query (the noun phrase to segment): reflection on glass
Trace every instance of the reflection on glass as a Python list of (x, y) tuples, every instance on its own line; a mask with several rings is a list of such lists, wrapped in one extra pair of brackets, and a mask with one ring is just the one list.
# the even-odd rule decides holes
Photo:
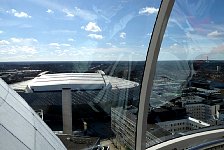
[(135, 149), (136, 121), (138, 109), (139, 98), (139, 94), (142, 78), (148, 45), (155, 19), (159, 9), (160, 1), (128, 1), (124, 0), (118, 1), (104, 1), (96, 0), (91, 2), (87, 0), (75, 1), (59, 1), (33, 0), (31, 1), (25, 1), (23, 5), (18, 1), (5, 1), (1, 2), (0, 11), (0, 52), (1, 56), (0, 61), (0, 77), (10, 85), (12, 89), (16, 90), (45, 122), (58, 136), (68, 149), (81, 149), (90, 148), (97, 149), (101, 147), (113, 149)]
[[(224, 124), (223, 115), (224, 109), (223, 96), (223, 89), (224, 85), (223, 76), (223, 63), (224, 19), (221, 17), (224, 12), (222, 7), (224, 3), (222, 0), (206, 1), (176, 0), (167, 27), (162, 44), (157, 64), (157, 68), (152, 92), (150, 100), (150, 111), (148, 117), (148, 129), (146, 133), (147, 142), (146, 146), (148, 147), (175, 137), (213, 129), (222, 127)], [(188, 147), (190, 147), (215, 139), (205, 139), (205, 141), (196, 141), (199, 143), (189, 143)]]

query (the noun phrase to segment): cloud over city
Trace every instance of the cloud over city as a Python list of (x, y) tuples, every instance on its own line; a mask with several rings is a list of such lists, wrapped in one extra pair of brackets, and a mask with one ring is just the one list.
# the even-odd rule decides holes
[(86, 26), (82, 26), (81, 29), (83, 29), (87, 31), (94, 32), (101, 32), (102, 31), (100, 27), (95, 23), (93, 22), (89, 22)]
[(147, 15), (154, 14), (158, 13), (159, 9), (154, 7), (147, 7), (143, 8), (139, 10), (139, 14), (146, 14)]
[(93, 39), (99, 40), (103, 39), (103, 36), (98, 34), (90, 34), (87, 36)]
[(11, 14), (16, 17), (21, 18), (31, 18), (31, 16), (27, 14), (27, 13), (22, 11), (20, 12), (14, 9), (10, 9), (12, 10), (5, 11), (10, 14)]

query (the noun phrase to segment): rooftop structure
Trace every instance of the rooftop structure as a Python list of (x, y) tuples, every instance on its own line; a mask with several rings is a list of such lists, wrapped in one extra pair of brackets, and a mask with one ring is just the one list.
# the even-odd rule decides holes
[(186, 109), (182, 107), (174, 106), (161, 106), (161, 108), (155, 108), (150, 111), (152, 112), (149, 112), (148, 117), (148, 122), (149, 124), (161, 122), (172, 120), (183, 119), (187, 116), (186, 111)]
[(213, 105), (206, 104), (200, 103), (196, 104), (186, 104), (185, 106), (186, 110), (189, 115), (190, 116), (206, 122), (211, 124), (215, 124), (216, 122), (215, 118), (216, 118), (218, 114), (218, 110), (220, 109), (220, 105), (219, 104)]
[(60, 73), (56, 74), (45, 74), (35, 78), (28, 84), (27, 91), (37, 92), (50, 91), (59, 91), (63, 89), (64, 88), (69, 88), (72, 90), (98, 90), (103, 89), (106, 85), (105, 81), (101, 74), (97, 73)]
[[(120, 78), (105, 75), (105, 73), (99, 70), (95, 73), (68, 73), (46, 74), (41, 74), (32, 80), (27, 82), (26, 93), (20, 93), (27, 101), (30, 105), (36, 109), (42, 109), (46, 114), (48, 110), (46, 106), (51, 106), (51, 109), (58, 109), (61, 104), (62, 106), (63, 133), (72, 134), (72, 113), (74, 113), (71, 106), (74, 108), (79, 107), (74, 105), (84, 104), (93, 109), (96, 113), (99, 112), (99, 105), (105, 112), (110, 113), (110, 109), (111, 105), (123, 105), (130, 99), (134, 99), (133, 97), (139, 95), (134, 93), (132, 89), (138, 88), (138, 83)], [(17, 86), (14, 83), (13, 87), (16, 87), (19, 91), (23, 91), (23, 89), (19, 89), (21, 84), (21, 88), (25, 88), (24, 84), (18, 83)], [(59, 122), (61, 118), (55, 119)], [(95, 107), (97, 103), (97, 108)]]
[(67, 73), (47, 74), (41, 74), (37, 77), (32, 80), (29, 80), (9, 85), (15, 90), (18, 91), (25, 91), (29, 93), (32, 92), (38, 92), (57, 91), (61, 91), (63, 87), (64, 88), (70, 88), (75, 91), (80, 91), (85, 90), (83, 91), (92, 90), (101, 90), (106, 87), (110, 87), (113, 89), (118, 89), (133, 88), (139, 86), (139, 83), (119, 78), (106, 75), (103, 71), (100, 70), (96, 73)]
[(164, 129), (170, 132), (175, 133), (188, 132), (186, 131), (196, 130), (201, 128), (208, 127), (211, 125), (209, 124), (204, 122), (191, 117), (189, 117), (185, 119), (176, 120), (172, 120), (163, 122), (155, 123)]

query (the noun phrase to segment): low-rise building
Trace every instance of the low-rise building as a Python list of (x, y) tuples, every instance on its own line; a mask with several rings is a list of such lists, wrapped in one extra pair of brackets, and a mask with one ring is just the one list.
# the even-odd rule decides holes
[(134, 150), (135, 148), (135, 141), (136, 125), (137, 115), (136, 117), (137, 109), (137, 108), (132, 107), (125, 109), (121, 107), (116, 107), (118, 108), (111, 108), (111, 128), (113, 132), (114, 132), (116, 136), (117, 142), (124, 147), (127, 146), (129, 148)]
[(190, 95), (192, 96), (181, 97), (181, 101), (182, 105), (186, 110), (188, 116), (203, 121), (212, 125), (216, 125), (221, 123), (217, 122), (218, 118), (218, 112), (222, 106), (223, 104), (223, 100), (218, 97), (217, 97), (214, 95), (205, 97), (205, 98), (198, 96), (194, 95)]
[(217, 104), (211, 105), (200, 103), (198, 104), (189, 104), (185, 105), (186, 110), (189, 116), (193, 117), (206, 122), (210, 122), (214, 119), (216, 118), (218, 111), (220, 107), (221, 106)]
[(217, 124), (216, 119), (217, 121), (218, 112), (220, 109), (220, 108), (222, 101), (216, 100), (206, 100), (198, 101), (200, 100), (190, 101), (188, 100), (183, 102), (183, 107), (185, 107), (188, 115), (189, 116), (208, 123), (212, 125), (216, 125)]
[[(124, 148), (128, 148), (132, 150), (136, 149), (135, 148), (136, 125), (137, 121), (137, 108), (133, 107), (135, 106), (131, 106), (127, 108), (119, 107), (115, 108), (111, 108), (111, 128), (114, 133), (115, 133), (117, 142), (118, 143), (117, 145), (121, 146)], [(147, 125), (146, 138), (146, 146), (148, 147), (156, 144), (161, 142), (163, 141), (159, 139), (162, 137), (165, 137), (170, 135), (172, 134), (159, 126), (155, 124), (151, 125), (149, 124)]]
[(191, 117), (188, 117), (188, 118), (177, 120), (173, 120), (162, 122), (156, 123), (156, 124), (170, 132), (175, 133), (185, 132), (193, 130), (196, 130), (201, 128), (208, 127), (211, 125), (209, 124), (204, 122)]

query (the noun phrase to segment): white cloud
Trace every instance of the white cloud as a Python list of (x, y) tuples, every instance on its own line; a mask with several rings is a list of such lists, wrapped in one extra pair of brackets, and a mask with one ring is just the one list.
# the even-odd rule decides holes
[(65, 13), (67, 17), (74, 17), (76, 16), (82, 18), (82, 19), (90, 21), (95, 20), (97, 19), (97, 15), (95, 15), (95, 13), (91, 11), (87, 10), (84, 10), (77, 7), (73, 8), (75, 9), (62, 9), (62, 13), (63, 12)]
[(33, 38), (17, 38), (13, 37), (9, 39), (11, 40), (11, 41), (15, 43), (19, 43), (22, 44), (26, 43), (27, 44), (32, 43), (36, 43), (39, 41)]
[(121, 42), (120, 45), (126, 45), (126, 42)]
[(9, 45), (11, 43), (9, 41), (5, 40), (0, 40), (0, 45)]
[(17, 56), (24, 55), (32, 55), (38, 53), (37, 48), (38, 41), (36, 39), (32, 38), (17, 38), (13, 37), (7, 40), (1, 40), (0, 43), (0, 52), (1, 54), (10, 55), (19, 55)]
[(101, 29), (100, 28), (97, 24), (93, 22), (89, 22), (86, 26), (87, 27), (82, 26), (81, 29), (85, 29), (86, 31), (97, 32), (101, 32)]
[(58, 48), (62, 46), (66, 47), (70, 47), (71, 45), (70, 44), (62, 43), (63, 44), (58, 43), (54, 42), (56, 43), (52, 43), (48, 44), (49, 46), (58, 47)]
[(4, 33), (1, 29), (0, 31), (0, 34)]
[(89, 34), (88, 37), (90, 37), (90, 38), (99, 40), (103, 39), (103, 36), (98, 34)]
[(15, 17), (22, 18), (31, 18), (31, 16), (24, 12), (18, 12), (17, 10), (13, 9), (9, 10), (11, 11), (6, 11), (6, 12), (15, 16)]
[(54, 46), (59, 47), (61, 45), (58, 43), (50, 43), (49, 46)]
[(49, 8), (46, 12), (50, 14), (53, 14), (54, 12), (54, 11), (50, 9)]
[(75, 41), (73, 38), (69, 38), (68, 41), (72, 42)]
[(30, 18), (32, 17), (27, 14), (28, 13), (22, 12), (17, 13), (19, 12), (15, 13), (14, 16), (21, 18), (22, 17), (26, 18)]
[(151, 33), (147, 33), (147, 36), (151, 36), (152, 35), (152, 31)]
[(18, 48), (22, 50), (21, 51), (26, 53), (33, 54), (37, 53), (37, 51), (35, 47), (31, 46), (22, 46)]
[(125, 37), (126, 39), (126, 33), (125, 32), (121, 32), (120, 35), (120, 37), (124, 39)]
[(152, 7), (144, 7), (146, 8), (142, 8), (140, 11), (139, 9), (139, 14), (145, 14), (150, 15), (151, 14), (155, 14), (160, 10), (158, 8)]
[(11, 38), (11, 41), (15, 43), (20, 43), (22, 41), (18, 38)]
[(116, 48), (118, 46), (113, 45), (113, 44), (109, 42), (105, 44), (109, 46), (109, 47)]
[(211, 32), (206, 35), (209, 37), (211, 37), (216, 38), (224, 36), (224, 32), (221, 32), (216, 30), (216, 31)]
[(63, 9), (62, 11), (66, 14), (67, 17), (74, 17), (75, 16), (75, 12), (67, 9)]
[(170, 44), (170, 49), (176, 48), (180, 46), (176, 43), (175, 43), (171, 45)]
[(70, 47), (72, 45), (68, 44), (67, 44), (64, 43), (60, 45), (63, 46)]

